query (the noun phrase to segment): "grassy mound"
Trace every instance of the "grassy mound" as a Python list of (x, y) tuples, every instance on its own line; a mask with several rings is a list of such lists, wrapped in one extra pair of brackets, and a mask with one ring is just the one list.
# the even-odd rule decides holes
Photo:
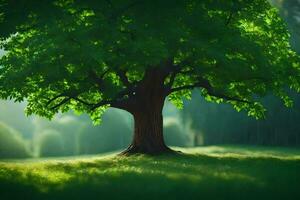
[(296, 149), (221, 146), (214, 146), (185, 149), (179, 149), (186, 154), (173, 156), (161, 156), (155, 157), (140, 155), (128, 157), (121, 157), (114, 154), (98, 156), (58, 159), (38, 160), (31, 159), (27, 160), (0, 161), (0, 199), (28, 199), (32, 200), (39, 199), (145, 199), (228, 199), (232, 200), (237, 199), (241, 200), (248, 199), (300, 199), (300, 150)]

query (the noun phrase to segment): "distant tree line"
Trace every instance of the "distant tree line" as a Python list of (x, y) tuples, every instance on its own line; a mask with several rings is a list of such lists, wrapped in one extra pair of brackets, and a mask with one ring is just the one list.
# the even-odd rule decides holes
[(296, 0), (272, 0), (275, 5), (280, 9), (281, 13), (281, 14), (286, 21), (288, 25), (288, 27), (291, 33), (292, 38), (291, 39), (291, 44), (294, 49), (298, 52), (300, 52), (300, 1)]
[(263, 102), (267, 109), (267, 111), (265, 119), (257, 120), (256, 119), (247, 117), (247, 114), (243, 112), (239, 113), (233, 110), (227, 105), (223, 104), (219, 105), (207, 102), (196, 92), (194, 92), (194, 101), (185, 101), (185, 109), (182, 110), (182, 116), (184, 123), (188, 123), (191, 125), (193, 132), (193, 141), (195, 146), (201, 145), (224, 144), (244, 144), (267, 145), (295, 146), (300, 144), (300, 125), (299, 121), (300, 117), (300, 95), (294, 95), (294, 99), (295, 99), (293, 108), (287, 108), (276, 98), (272, 96), (266, 97)]

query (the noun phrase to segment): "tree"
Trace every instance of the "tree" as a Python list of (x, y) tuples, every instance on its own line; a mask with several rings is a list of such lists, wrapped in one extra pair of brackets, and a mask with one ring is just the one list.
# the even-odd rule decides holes
[(64, 149), (64, 142), (62, 136), (62, 134), (54, 130), (45, 130), (44, 132), (40, 133), (38, 144), (38, 153), (39, 157), (46, 157), (61, 156), (66, 155)]
[[(94, 154), (107, 152), (111, 151), (115, 151), (123, 148), (130, 144), (130, 140), (132, 136), (131, 131), (130, 123), (126, 123), (126, 118), (123, 114), (127, 114), (119, 110), (115, 109), (108, 109), (102, 117), (102, 124), (99, 126), (94, 126), (90, 123), (87, 123), (88, 118), (82, 120), (86, 122), (84, 126), (80, 130), (77, 136), (78, 154)], [(119, 123), (116, 125), (116, 121)]]
[(184, 124), (189, 124), (195, 135), (194, 140), (194, 145), (205, 145), (228, 144), (243, 144), (262, 145), (293, 146), (300, 145), (300, 128), (299, 124), (300, 110), (300, 96), (295, 94), (290, 94), (293, 99), (293, 108), (286, 109), (279, 99), (269, 95), (260, 100), (267, 110), (265, 119), (256, 120), (248, 117), (245, 112), (238, 113), (233, 111), (230, 105), (224, 104), (217, 105), (210, 102), (205, 102), (204, 98), (200, 96), (199, 92), (195, 91), (192, 96), (192, 101), (184, 101), (184, 108), (181, 113), (180, 112)]
[(27, 148), (26, 141), (22, 138), (20, 133), (5, 124), (1, 122), (0, 123), (0, 159), (7, 158), (27, 158), (32, 156), (29, 153)]
[(299, 22), (300, 16), (300, 1), (279, 0), (278, 0), (272, 0), (272, 3), (280, 9), (280, 12), (284, 19), (287, 21), (289, 30), (290, 30), (292, 38), (291, 39), (291, 46), (298, 52), (300, 52), (300, 44), (299, 46), (300, 38), (300, 20)]
[(163, 141), (162, 110), (166, 97), (180, 108), (183, 98), (190, 98), (192, 88), (200, 88), (202, 95), (209, 101), (231, 103), (236, 110), (247, 110), (250, 116), (263, 117), (265, 109), (259, 102), (259, 98), (270, 92), (281, 98), (287, 106), (293, 103), (285, 91), (287, 87), (299, 91), (299, 57), (291, 50), (286, 25), (279, 16), (277, 9), (272, 7), (266, 0), (245, 0), (241, 1), (227, 0), (204, 1), (192, 0), (150, 0), (107, 0), (97, 1), (87, 0), (83, 1), (77, 0), (20, 0), (17, 5), (13, 0), (2, 0), (0, 9), (2, 47), (6, 52), (0, 63), (1, 99), (13, 98), (17, 101), (28, 100), (26, 114), (37, 114), (51, 118), (56, 112), (65, 112), (71, 109), (81, 113), (88, 113), (94, 121), (99, 121), (101, 114), (109, 107), (123, 109), (132, 114), (135, 122), (133, 142), (124, 153), (149, 153), (154, 154), (170, 151)]

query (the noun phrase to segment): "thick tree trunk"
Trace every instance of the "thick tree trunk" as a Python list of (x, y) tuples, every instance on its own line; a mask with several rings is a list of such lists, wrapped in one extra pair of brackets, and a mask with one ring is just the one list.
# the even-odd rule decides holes
[(128, 149), (123, 152), (123, 154), (140, 153), (149, 154), (159, 154), (167, 152), (173, 152), (165, 144), (163, 136), (163, 120), (162, 111), (164, 103), (165, 97), (162, 73), (157, 70), (149, 70), (146, 74), (142, 84), (133, 98), (132, 105), (129, 110), (134, 118), (134, 133), (133, 140), (131, 144)]
[(154, 109), (150, 111), (141, 111), (134, 114), (134, 135), (132, 143), (124, 153), (126, 154), (131, 153), (136, 153), (155, 154), (159, 154), (167, 152), (172, 152), (165, 144), (163, 136), (163, 119), (161, 110)]

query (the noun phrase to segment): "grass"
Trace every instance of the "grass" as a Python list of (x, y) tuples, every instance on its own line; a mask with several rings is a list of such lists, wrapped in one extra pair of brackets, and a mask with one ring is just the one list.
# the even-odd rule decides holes
[(28, 199), (32, 200), (39, 199), (88, 199), (173, 199), (202, 199), (206, 200), (222, 199), (237, 200), (254, 199), (286, 199), (300, 199), (300, 149), (251, 147), (245, 146), (213, 146), (207, 147), (179, 149), (186, 154), (173, 156), (160, 156), (156, 157), (140, 155), (128, 157), (121, 157), (114, 154), (84, 157), (53, 159), (10, 160), (0, 161), (0, 199)]

